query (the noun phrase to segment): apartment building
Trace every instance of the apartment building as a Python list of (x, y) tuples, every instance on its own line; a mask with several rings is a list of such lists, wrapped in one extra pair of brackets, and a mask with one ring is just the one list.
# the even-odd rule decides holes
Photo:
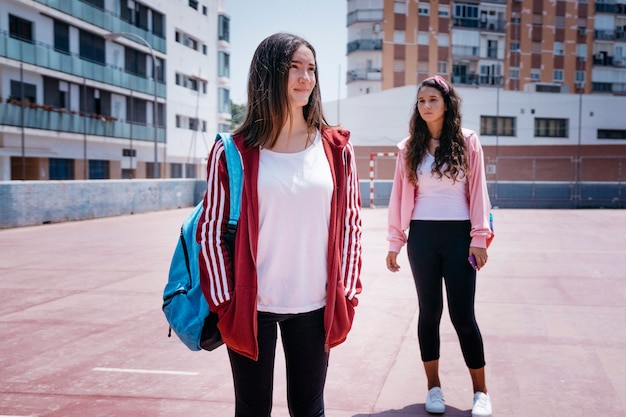
[(626, 0), (457, 0), (416, 1), (412, 0), (348, 0), (347, 95), (351, 97), (407, 85), (416, 85), (427, 76), (435, 73), (443, 75), (456, 84), (501, 87), (506, 90), (566, 93), (597, 93), (626, 94)]
[(229, 88), (230, 22), (221, 0), (70, 0), (3, 0), (0, 10), (0, 180), (56, 180), (146, 178), (196, 178), (204, 176), (204, 162), (216, 132), (230, 128)]

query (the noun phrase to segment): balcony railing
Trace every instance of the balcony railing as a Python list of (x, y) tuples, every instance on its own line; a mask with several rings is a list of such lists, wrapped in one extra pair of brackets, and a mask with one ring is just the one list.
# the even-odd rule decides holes
[(594, 35), (595, 39), (602, 40), (611, 40), (616, 39), (616, 32), (613, 30), (594, 30)]
[[(56, 51), (51, 45), (23, 41), (10, 37), (6, 31), (0, 31), (0, 57), (4, 57), (41, 67), (116, 86), (152, 95), (154, 94), (154, 81), (149, 79), (130, 74), (118, 67), (92, 62), (82, 59), (77, 54), (68, 54)], [(157, 96), (166, 97), (166, 87), (163, 83), (157, 82)]]
[(358, 68), (360, 69), (349, 70), (346, 76), (348, 82), (364, 80), (369, 81), (382, 81), (382, 74), (381, 69), (365, 68)]
[(40, 3), (52, 8), (104, 29), (110, 32), (118, 33), (125, 32), (135, 33), (145, 39), (155, 50), (166, 53), (166, 40), (156, 35), (151, 32), (138, 27), (120, 19), (120, 17), (109, 11), (102, 10), (98, 8), (83, 2), (75, 0), (34, 0)]
[(373, 50), (382, 50), (382, 39), (357, 39), (347, 44), (347, 54), (358, 50), (364, 51)]
[(480, 47), (478, 46), (465, 46), (453, 45), (452, 48), (452, 52), (453, 56), (457, 57), (461, 56), (468, 57), (473, 57), (477, 59), (478, 60)]
[(347, 18), (347, 24), (348, 26), (354, 23), (365, 22), (382, 22), (384, 13), (382, 9), (361, 9), (348, 13)]
[[(23, 125), (26, 128), (100, 136), (154, 142), (154, 128), (150, 125), (123, 122), (107, 116), (70, 112), (59, 109), (53, 109), (45, 110), (36, 105), (26, 104), (15, 104), (4, 102), (0, 104), (0, 125), (22, 127), (21, 111), (24, 110)], [(157, 142), (165, 143), (166, 134), (164, 128), (157, 128)]]

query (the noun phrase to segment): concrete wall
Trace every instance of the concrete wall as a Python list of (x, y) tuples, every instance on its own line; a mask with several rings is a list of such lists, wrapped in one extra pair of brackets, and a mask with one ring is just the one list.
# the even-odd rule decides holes
[[(201, 201), (206, 186), (204, 180), (184, 179), (165, 180), (114, 180), (72, 181), (12, 181), (0, 182), (0, 229), (97, 218), (180, 208), (193, 206)], [(622, 183), (548, 183), (514, 182), (489, 183), (492, 206), (504, 208), (626, 208), (626, 191)], [(362, 180), (360, 185), (363, 207), (387, 207), (392, 181), (375, 181), (373, 201), (370, 195), (370, 182)]]
[(204, 180), (184, 179), (173, 179), (169, 180), (113, 180), (71, 181), (10, 181), (0, 182), (0, 229), (7, 228), (70, 221), (171, 209), (194, 206), (201, 200), (206, 186)]

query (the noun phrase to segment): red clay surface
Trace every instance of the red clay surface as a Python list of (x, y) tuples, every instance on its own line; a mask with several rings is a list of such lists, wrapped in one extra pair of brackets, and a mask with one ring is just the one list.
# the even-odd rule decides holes
[[(167, 339), (168, 326), (161, 311), (162, 291), (181, 222), (191, 209), (185, 209), (86, 221), (0, 230), (0, 335), (0, 416), (93, 417), (104, 416), (231, 417), (234, 413), (231, 377), (225, 347), (212, 352), (190, 352), (175, 337)], [(626, 210), (494, 210), (496, 238), (490, 250), (490, 262), (478, 275), (477, 314), (485, 342), (487, 358), (487, 379), (496, 417), (559, 417), (626, 417)], [(386, 240), (386, 208), (363, 210), (364, 236), (363, 289), (353, 330), (346, 343), (332, 350), (326, 393), (327, 417), (395, 417), (424, 416), (425, 383), (416, 340), (417, 300), (404, 250), (400, 258), (402, 271), (394, 275), (385, 270)], [(445, 312), (442, 327), (441, 377), (447, 405), (445, 416), (470, 416), (472, 396), (469, 376), (463, 363), (457, 339)], [(274, 417), (287, 417), (283, 361), (279, 351), (276, 369)]]

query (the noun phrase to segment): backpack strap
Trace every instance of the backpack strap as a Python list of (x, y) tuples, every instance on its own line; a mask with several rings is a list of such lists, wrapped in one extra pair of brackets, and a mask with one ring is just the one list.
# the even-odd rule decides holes
[(216, 139), (222, 141), (224, 147), (227, 165), (229, 180), (230, 204), (230, 215), (228, 223), (229, 229), (231, 228), (236, 229), (240, 213), (242, 186), (243, 180), (243, 170), (240, 153), (233, 141), (232, 135), (229, 133), (218, 133)]

